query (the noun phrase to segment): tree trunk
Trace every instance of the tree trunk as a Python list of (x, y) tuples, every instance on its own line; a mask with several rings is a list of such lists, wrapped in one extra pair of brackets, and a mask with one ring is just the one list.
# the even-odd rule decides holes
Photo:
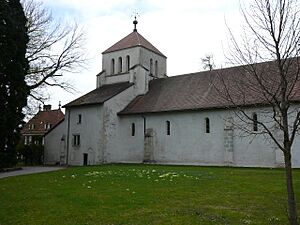
[(291, 225), (299, 225), (298, 221), (297, 220), (297, 209), (294, 191), (293, 182), (292, 172), (291, 159), (291, 151), (286, 149), (287, 150), (285, 154), (284, 153), (285, 163), (286, 181), (287, 190), (288, 198), (288, 212), (289, 220)]

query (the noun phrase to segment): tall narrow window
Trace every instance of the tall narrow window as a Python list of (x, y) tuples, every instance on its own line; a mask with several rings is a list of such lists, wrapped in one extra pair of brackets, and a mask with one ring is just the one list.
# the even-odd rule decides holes
[(77, 135), (73, 135), (73, 146), (80, 146), (80, 135), (76, 134)]
[(115, 72), (115, 61), (113, 58), (111, 61), (111, 74), (112, 76)]
[(156, 59), (155, 64), (155, 77), (158, 77), (158, 61)]
[(153, 59), (150, 59), (150, 74), (153, 74)]
[(122, 57), (119, 57), (118, 60), (118, 73), (122, 73)]
[(205, 118), (205, 129), (206, 133), (210, 133), (210, 122), (209, 118)]
[(170, 121), (166, 121), (166, 134), (169, 135), (170, 135), (170, 128), (171, 130), (170, 125)]
[(76, 123), (81, 124), (82, 115), (80, 114), (78, 114), (78, 122)]
[(135, 136), (135, 123), (132, 123), (131, 126), (131, 135), (134, 136)]
[(255, 113), (254, 112), (252, 116), (253, 124), (253, 131), (258, 131), (258, 125), (257, 114)]
[(126, 71), (127, 73), (130, 69), (130, 57), (128, 54), (126, 57)]

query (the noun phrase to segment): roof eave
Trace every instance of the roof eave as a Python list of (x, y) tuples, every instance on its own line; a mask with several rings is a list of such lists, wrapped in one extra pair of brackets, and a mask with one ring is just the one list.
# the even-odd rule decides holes
[(129, 49), (137, 47), (141, 47), (148, 50), (161, 56), (165, 58), (167, 58), (164, 54), (160, 52), (154, 51), (148, 48), (141, 45), (137, 45), (129, 47), (128, 47), (116, 50), (106, 50), (103, 52), (101, 53), (104, 54), (115, 52), (121, 51), (127, 49)]
[[(239, 105), (223, 106), (217, 106), (201, 108), (195, 108), (177, 109), (164, 110), (156, 111), (149, 111), (131, 112), (125, 112), (121, 111), (116, 115), (122, 116), (131, 115), (150, 114), (166, 113), (173, 112), (177, 112), (196, 111), (217, 110), (228, 109), (246, 108), (259, 107), (269, 107), (272, 105), (265, 103), (254, 103), (250, 104)], [(300, 100), (293, 100), (292, 103), (300, 103)]]

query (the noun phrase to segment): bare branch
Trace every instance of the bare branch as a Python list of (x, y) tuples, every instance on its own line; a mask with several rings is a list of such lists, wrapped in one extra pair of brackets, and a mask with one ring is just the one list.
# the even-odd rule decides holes
[(85, 67), (87, 61), (85, 52), (83, 48), (85, 40), (83, 31), (79, 28), (77, 24), (70, 25), (64, 24), (60, 21), (54, 20), (50, 11), (46, 9), (42, 3), (34, 0), (23, 0), (22, 2), (27, 20), (28, 33), (30, 41), (29, 42), (26, 56), (30, 64), (30, 68), (27, 74), (26, 79), (27, 84), (31, 92), (30, 96), (34, 99), (40, 101), (45, 100), (44, 94), (45, 88), (56, 86), (70, 92), (74, 91), (76, 89), (71, 84), (63, 79), (63, 74), (67, 72), (79, 72), (81, 68)]

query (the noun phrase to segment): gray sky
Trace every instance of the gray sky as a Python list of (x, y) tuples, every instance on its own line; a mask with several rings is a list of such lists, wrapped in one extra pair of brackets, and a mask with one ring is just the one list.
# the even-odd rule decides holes
[(86, 51), (90, 59), (87, 68), (76, 74), (64, 74), (65, 78), (71, 81), (77, 89), (77, 93), (71, 94), (55, 88), (50, 88), (51, 98), (47, 103), (53, 104), (53, 108), (57, 108), (59, 100), (63, 105), (88, 92), (94, 89), (96, 84), (96, 74), (102, 70), (101, 65), (101, 53), (109, 47), (133, 31), (132, 16), (135, 11), (139, 13), (137, 30), (141, 34), (167, 57), (167, 75), (172, 76), (204, 70), (200, 59), (207, 54), (213, 54), (215, 63), (217, 68), (228, 66), (224, 54), (228, 48), (228, 40), (229, 36), (226, 24), (232, 29), (234, 33), (239, 33), (241, 17), (239, 0), (186, 0), (182, 1), (176, 0), (77, 0), (44, 0), (45, 6), (51, 10), (54, 17), (63, 21), (75, 21), (85, 30), (86, 40)]

